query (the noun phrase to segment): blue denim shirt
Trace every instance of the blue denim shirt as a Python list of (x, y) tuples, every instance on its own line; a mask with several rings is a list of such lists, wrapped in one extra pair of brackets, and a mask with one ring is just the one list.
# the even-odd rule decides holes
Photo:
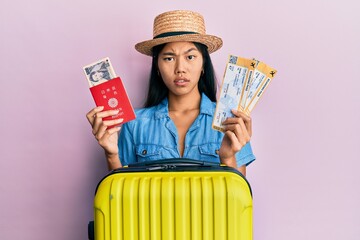
[[(159, 105), (151, 107), (136, 110), (136, 119), (123, 125), (119, 138), (118, 144), (119, 148), (119, 155), (122, 165), (125, 166), (132, 163), (170, 158), (181, 158), (178, 148), (178, 135), (176, 127), (174, 123), (169, 116), (168, 107), (168, 101), (166, 97)], [(183, 157), (193, 159), (219, 163), (220, 159), (218, 154), (224, 134), (223, 133), (212, 129), (213, 114), (215, 110), (216, 104), (209, 99), (205, 94), (202, 94), (200, 109), (200, 113), (187, 132), (185, 137), (185, 141)], [(255, 159), (249, 142), (236, 154), (237, 164), (238, 166), (250, 164)]]

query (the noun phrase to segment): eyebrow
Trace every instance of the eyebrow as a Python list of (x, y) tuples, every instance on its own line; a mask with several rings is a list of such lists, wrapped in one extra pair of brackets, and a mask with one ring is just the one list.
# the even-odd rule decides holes
[[(195, 47), (191, 48), (184, 52), (184, 54), (190, 53), (190, 52), (195, 50), (196, 51), (200, 51), (196, 48)], [(173, 52), (165, 52), (160, 55), (166, 55), (175, 56), (177, 55)]]

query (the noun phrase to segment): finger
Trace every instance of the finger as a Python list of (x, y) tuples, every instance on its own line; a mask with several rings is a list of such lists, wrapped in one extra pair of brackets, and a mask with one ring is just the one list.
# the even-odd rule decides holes
[(114, 127), (106, 130), (105, 133), (104, 133), (102, 138), (107, 138), (111, 136), (111, 135), (120, 131), (121, 130), (121, 126), (117, 126), (119, 127)]
[[(95, 118), (94, 118), (92, 126), (93, 126), (93, 133), (94, 135), (99, 131), (100, 125), (104, 124), (103, 123), (103, 118), (111, 116), (113, 116), (119, 113), (119, 110), (109, 110), (107, 111), (99, 112), (95, 114)], [(110, 125), (105, 125), (108, 126), (112, 126)]]
[(234, 124), (226, 126), (226, 131), (230, 131), (234, 133), (237, 142), (243, 145), (246, 144), (246, 140), (248, 137), (248, 133), (247, 135), (246, 130), (244, 131), (240, 124)]
[(86, 116), (90, 124), (93, 125), (94, 119), (94, 118), (97, 113), (102, 111), (104, 107), (102, 106), (98, 106), (100, 107), (96, 107), (94, 108), (86, 114)]
[(233, 109), (232, 108), (232, 113), (237, 117), (241, 118), (246, 122), (251, 122), (251, 117), (245, 113), (239, 110)]
[(102, 122), (99, 126), (95, 132), (95, 128), (94, 130), (94, 134), (97, 140), (103, 138), (107, 131), (107, 130), (111, 130), (111, 129), (115, 128), (115, 127), (108, 129), (108, 127), (113, 126), (120, 125), (123, 121), (123, 119), (121, 117), (120, 119), (110, 120), (102, 121)]
[(243, 119), (240, 117), (235, 117), (231, 118), (228, 118), (222, 122), (222, 125), (226, 126), (227, 125), (232, 125), (236, 124), (235, 125), (237, 124), (244, 123), (244, 119)]
[(247, 144), (250, 140), (251, 136), (249, 132), (245, 122), (244, 121), (240, 121), (239, 125), (241, 129), (241, 136), (237, 137), (239, 138), (239, 142), (243, 145)]
[(118, 118), (120, 119), (109, 120), (103, 121), (103, 124), (108, 127), (111, 126), (113, 126), (118, 125), (122, 123), (124, 119), (122, 118)]
[(245, 119), (249, 118), (251, 117), (244, 112), (240, 110), (234, 109), (231, 110), (231, 111), (235, 116), (244, 118)]
[(103, 112), (96, 113), (96, 117), (104, 118), (107, 117), (117, 115), (119, 112), (119, 110), (109, 110), (105, 111), (101, 111)]
[(242, 119), (238, 118), (238, 123), (234, 124), (229, 124), (225, 126), (225, 129), (228, 131), (232, 131), (235, 135), (237, 139), (237, 140), (241, 145), (245, 145), (246, 143), (250, 141), (250, 137), (245, 125)]
[(240, 119), (242, 118), (235, 117), (231, 117), (233, 118), (228, 118), (222, 122), (222, 125), (234, 124), (238, 124)]
[(102, 127), (100, 126), (104, 126), (105, 128), (107, 127), (103, 125), (103, 122), (101, 117), (98, 117), (97, 113), (94, 117), (93, 123), (92, 128), (93, 126), (93, 130), (92, 131), (95, 136), (99, 131), (99, 129)]
[(225, 132), (226, 138), (227, 136), (230, 141), (231, 148), (233, 152), (237, 152), (241, 150), (242, 146), (241, 145), (238, 141), (238, 139), (234, 132), (229, 130)]
[(243, 119), (244, 123), (245, 123), (246, 129), (251, 137), (252, 135), (252, 122), (251, 117), (247, 115), (244, 112), (234, 109), (230, 111), (232, 111), (232, 112), (235, 116), (240, 118)]
[(98, 127), (96, 131), (94, 129), (93, 132), (95, 137), (98, 141), (102, 138), (103, 138), (104, 135), (107, 129), (107, 126), (102, 123), (98, 126)]
[(98, 141), (101, 146), (106, 146), (108, 142), (108, 139), (114, 134), (118, 133), (121, 129), (121, 127), (119, 126), (117, 127), (116, 127), (109, 129), (105, 130), (105, 131), (100, 139), (98, 139)]

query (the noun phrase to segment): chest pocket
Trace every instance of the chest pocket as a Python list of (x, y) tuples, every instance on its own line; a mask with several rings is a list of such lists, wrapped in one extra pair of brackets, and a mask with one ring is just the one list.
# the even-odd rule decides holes
[(157, 145), (149, 144), (139, 144), (141, 145), (137, 145), (136, 148), (137, 161), (140, 162), (155, 160), (159, 160), (161, 157), (161, 146)]
[(199, 145), (199, 151), (201, 160), (212, 162), (215, 162), (219, 163), (220, 161), (219, 154), (220, 144), (218, 143), (209, 143), (205, 144)]

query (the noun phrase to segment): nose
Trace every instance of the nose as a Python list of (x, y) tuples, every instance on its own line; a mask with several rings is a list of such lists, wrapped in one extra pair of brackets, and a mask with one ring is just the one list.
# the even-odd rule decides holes
[(175, 69), (175, 73), (177, 74), (181, 73), (185, 73), (185, 64), (186, 64), (184, 60), (180, 58), (178, 60), (177, 58)]

